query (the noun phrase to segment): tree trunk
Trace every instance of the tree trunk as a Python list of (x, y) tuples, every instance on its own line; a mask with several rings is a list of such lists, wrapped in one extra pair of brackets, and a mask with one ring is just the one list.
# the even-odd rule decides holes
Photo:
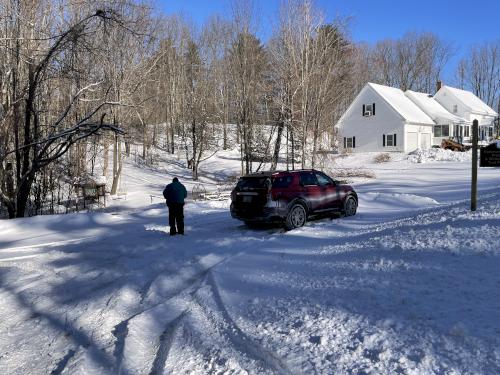
[(313, 146), (312, 153), (311, 168), (314, 169), (316, 160), (317, 146), (319, 134), (319, 118), (316, 118), (315, 121), (314, 131), (313, 134)]
[(228, 146), (227, 137), (227, 125), (225, 122), (223, 125), (223, 150), (227, 150)]
[(277, 166), (279, 157), (279, 153), (280, 149), (283, 130), (285, 125), (283, 119), (280, 119), (278, 123), (277, 136), (274, 147), (274, 149), (272, 161), (270, 169), (273, 171), (277, 169)]
[(6, 195), (10, 198), (9, 201), (4, 202), (7, 207), (9, 218), (10, 219), (14, 218), (16, 214), (14, 201), (10, 200), (14, 195), (14, 173), (12, 163), (7, 163), (5, 170), (5, 181)]
[(118, 136), (115, 136), (115, 140), (113, 148), (113, 178), (112, 185), (110, 193), (113, 195), (117, 194), (118, 185), (121, 174), (122, 167), (121, 152), (121, 141)]
[(192, 172), (193, 180), (197, 181), (198, 177), (196, 161), (197, 147), (196, 126), (196, 120), (194, 119), (193, 118), (191, 126), (192, 144), (192, 161), (191, 159), (192, 167)]
[(146, 162), (147, 158), (147, 143), (148, 145), (147, 136), (147, 132), (146, 127), (144, 123), (142, 123), (143, 131), (143, 142), (142, 157), (145, 162)]
[(109, 144), (106, 136), (103, 136), (103, 153), (104, 151), (103, 160), (103, 176), (107, 176), (108, 172), (109, 162)]
[(34, 180), (34, 175), (31, 174), (19, 184), (18, 188), (18, 192), (16, 202), (16, 212), (15, 216), (18, 218), (24, 217), (27, 206), (27, 204), (31, 190), (32, 185)]

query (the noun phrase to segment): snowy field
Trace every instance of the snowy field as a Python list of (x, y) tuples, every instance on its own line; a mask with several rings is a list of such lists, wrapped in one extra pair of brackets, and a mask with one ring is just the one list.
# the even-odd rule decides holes
[[(176, 175), (192, 189), (189, 173), (175, 160), (163, 159), (157, 168), (140, 168), (129, 160), (124, 170), (128, 196), (115, 200), (107, 211), (0, 221), (0, 374), (161, 374), (500, 374), (500, 169), (479, 169), (479, 200), (477, 213), (469, 213), (470, 154), (421, 154), (408, 157), (394, 154), (392, 162), (373, 164), (373, 154), (338, 158), (336, 167), (370, 169), (376, 178), (354, 180), (360, 199), (359, 213), (354, 217), (313, 221), (300, 229), (284, 233), (279, 227), (251, 230), (230, 217), (228, 201), (190, 202), (186, 205), (186, 237), (168, 237), (167, 212), (164, 202), (149, 195), (161, 195), (162, 188)], [(215, 174), (234, 175), (239, 171), (238, 152), (222, 152), (202, 165), (203, 182), (210, 186)]]

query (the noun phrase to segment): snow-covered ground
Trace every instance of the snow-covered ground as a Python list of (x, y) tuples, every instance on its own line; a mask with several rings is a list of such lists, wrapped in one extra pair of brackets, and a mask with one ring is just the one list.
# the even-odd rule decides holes
[[(0, 374), (93, 373), (145, 374), (152, 373), (199, 374), (313, 374), (491, 374), (500, 373), (500, 170), (480, 168), (478, 211), (469, 213), (470, 157), (463, 153), (463, 161), (443, 161), (442, 155), (421, 155), (419, 160), (395, 153), (389, 163), (374, 164), (372, 153), (338, 158), (324, 169), (360, 167), (372, 171), (376, 178), (355, 180), (360, 199), (359, 213), (354, 217), (313, 221), (297, 231), (284, 232), (279, 227), (253, 230), (230, 218), (227, 201), (191, 202), (186, 205), (186, 237), (168, 237), (166, 206), (156, 197), (174, 174), (191, 188), (195, 185), (179, 161), (165, 157), (157, 169), (146, 168), (127, 161), (124, 171), (128, 195), (115, 200), (107, 211), (0, 221)], [(229, 176), (239, 172), (238, 153), (222, 152), (202, 165), (203, 184), (214, 187), (216, 176)]]

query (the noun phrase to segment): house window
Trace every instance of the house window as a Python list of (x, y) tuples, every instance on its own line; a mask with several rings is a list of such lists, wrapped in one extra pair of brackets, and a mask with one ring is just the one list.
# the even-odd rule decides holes
[(344, 148), (355, 148), (355, 137), (344, 137)]
[(383, 138), (383, 145), (384, 147), (389, 146), (396, 146), (397, 142), (396, 141), (396, 134), (391, 134), (385, 135), (384, 133)]
[(386, 140), (387, 146), (395, 146), (395, 141), (394, 143), (395, 137), (395, 135), (387, 135), (387, 139)]
[(434, 128), (434, 137), (449, 137), (449, 125), (435, 125)]
[(489, 127), (488, 134), (488, 135), (491, 139), (493, 136), (493, 127)]
[(470, 128), (469, 126), (465, 126), (464, 129), (464, 137), (469, 137), (470, 135)]
[(374, 116), (375, 114), (375, 103), (371, 103), (373, 104), (364, 104), (362, 107), (362, 115), (365, 117)]
[(455, 103), (455, 105), (453, 105), (453, 113), (457, 113), (458, 111), (458, 107)]

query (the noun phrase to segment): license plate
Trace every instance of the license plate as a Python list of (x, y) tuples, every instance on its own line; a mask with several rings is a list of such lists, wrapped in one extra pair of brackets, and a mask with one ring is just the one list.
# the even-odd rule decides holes
[(246, 203), (252, 202), (252, 196), (243, 196), (243, 202)]

